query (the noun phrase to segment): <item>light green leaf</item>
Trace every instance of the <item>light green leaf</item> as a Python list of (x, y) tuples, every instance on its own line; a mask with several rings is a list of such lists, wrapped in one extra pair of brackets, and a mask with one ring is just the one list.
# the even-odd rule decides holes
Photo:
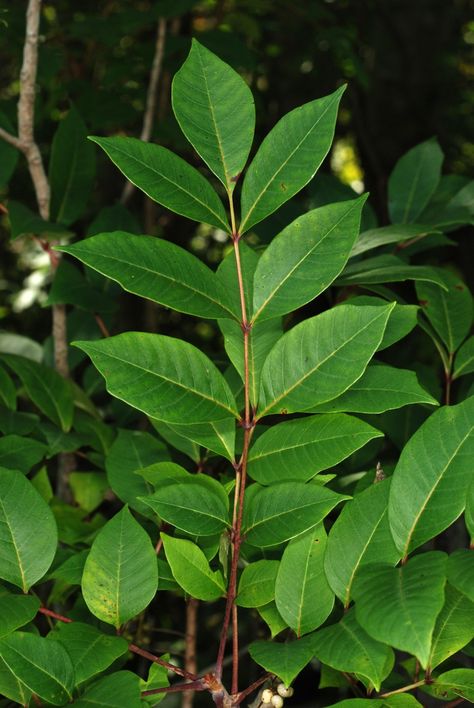
[(445, 276), (446, 285), (448, 289), (444, 290), (433, 284), (420, 282), (416, 283), (417, 296), (422, 310), (439, 336), (446, 346), (449, 353), (453, 355), (470, 331), (473, 318), (473, 299), (467, 286), (456, 276), (446, 271)]
[(0, 401), (9, 409), (13, 411), (16, 409), (16, 389), (12, 380), (3, 367), (0, 366)]
[(223, 205), (210, 183), (194, 168), (181, 158), (162, 146), (144, 142), (134, 138), (116, 137), (105, 138), (91, 137), (90, 139), (99, 145), (130, 182), (134, 184), (152, 199), (170, 210), (193, 220), (206, 223), (228, 232), (230, 231)]
[(72, 700), (72, 692), (74, 685), (74, 668), (68, 653), (61, 644), (29, 633), (16, 632), (0, 640), (0, 657), (17, 680), (43, 700), (51, 704), (61, 706)]
[(471, 547), (470, 549), (460, 549), (449, 555), (447, 567), (447, 575), (449, 583), (466, 596), (474, 603), (474, 552)]
[(469, 374), (474, 372), (474, 336), (470, 336), (457, 351), (454, 363), (454, 370), (453, 379)]
[(43, 459), (47, 450), (46, 445), (32, 438), (28, 438), (17, 435), (6, 435), (0, 439), (0, 466), (19, 470), (26, 474), (30, 471), (32, 467)]
[(359, 261), (346, 267), (342, 274), (337, 280), (335, 284), (340, 286), (381, 284), (408, 281), (406, 280), (426, 281), (438, 285), (444, 289), (448, 289), (445, 284), (444, 273), (442, 269), (430, 266), (409, 265), (395, 255), (381, 255)]
[(368, 633), (376, 639), (415, 656), (425, 669), (428, 664), (433, 633), (437, 617), (444, 603), (444, 595), (446, 555), (440, 552), (432, 551), (413, 557), (405, 565), (395, 568), (383, 563), (374, 563), (361, 568), (353, 584), (353, 595), (355, 602), (357, 620)]
[(73, 418), (73, 401), (72, 390), (68, 381), (64, 379), (53, 369), (21, 356), (9, 354), (2, 354), (2, 360), (12, 369), (22, 382), (27, 394), (35, 405), (54, 423), (60, 427), (65, 433), (70, 430)]
[(280, 563), (275, 560), (264, 560), (254, 561), (245, 567), (240, 578), (236, 603), (238, 606), (252, 608), (264, 606), (273, 601), (275, 596), (275, 584)]
[(195, 598), (210, 601), (215, 600), (222, 596), (225, 592), (224, 580), (220, 571), (212, 571), (202, 550), (195, 544), (190, 541), (171, 537), (162, 532), (161, 536), (163, 540), (166, 556), (171, 568), (174, 578), (183, 590)]
[(249, 544), (262, 548), (274, 546), (295, 537), (319, 524), (328, 513), (339, 503), (349, 497), (337, 494), (320, 485), (306, 484), (299, 482), (282, 482), (271, 486), (258, 489), (248, 499), (244, 509), (243, 532)]
[(395, 224), (368, 230), (361, 233), (352, 250), (350, 256), (352, 258), (373, 249), (390, 244), (414, 240), (418, 240), (430, 234), (437, 233), (441, 233), (432, 226), (417, 224), (408, 224)]
[(51, 219), (67, 226), (75, 221), (82, 215), (88, 201), (95, 174), (95, 151), (87, 140), (87, 129), (77, 110), (72, 106), (67, 115), (61, 122), (53, 138), (49, 168), (49, 180), (51, 188)]
[[(419, 307), (414, 305), (402, 305), (397, 302), (391, 312), (389, 320), (381, 343), (378, 348), (378, 352), (390, 346), (404, 337), (413, 330), (417, 323), (417, 318)], [(348, 300), (348, 304), (360, 306), (373, 305), (382, 305), (387, 304), (387, 301), (380, 297), (362, 295), (353, 297)]]
[(220, 282), (212, 271), (200, 260), (182, 248), (170, 242), (148, 236), (140, 236), (120, 231), (95, 235), (70, 246), (62, 246), (57, 249), (70, 254), (90, 267), (117, 282), (127, 291), (149, 299), (176, 310), (205, 318), (217, 318), (234, 317), (223, 302)]
[(47, 638), (57, 640), (65, 647), (74, 665), (76, 686), (108, 668), (117, 658), (127, 653), (128, 647), (127, 641), (121, 637), (105, 634), (95, 627), (91, 625), (76, 621), (69, 623), (58, 623), (54, 632), (49, 634)]
[(279, 613), (277, 609), (274, 601), (260, 607), (256, 608), (260, 616), (270, 629), (271, 638), (273, 638), (279, 634), (283, 630), (287, 628), (288, 626)]
[(150, 416), (171, 424), (180, 424), (184, 418), (189, 423), (196, 423), (220, 421), (233, 416), (238, 417), (235, 402), (228, 386), (222, 375), (211, 361), (197, 348), (181, 340), (165, 336), (146, 333), (128, 332), (99, 341), (74, 343), (90, 356), (95, 366), (106, 379), (107, 389), (111, 394)]
[(49, 507), (27, 478), (18, 472), (2, 468), (0, 474), (0, 577), (27, 592), (31, 586), (43, 577), (52, 563), (57, 547), (57, 529), (53, 515)]
[(432, 414), (415, 433), (403, 449), (394, 473), (390, 492), (389, 507), (390, 528), (396, 545), (404, 556), (444, 530), (462, 513), (466, 504), (467, 489), (472, 477), (472, 460), (474, 453), (474, 396), (456, 406), (444, 407)]
[(150, 513), (150, 509), (137, 498), (150, 494), (150, 488), (142, 477), (134, 473), (138, 470), (157, 462), (167, 460), (169, 455), (163, 443), (155, 437), (143, 431), (120, 429), (105, 459), (105, 467), (109, 483), (113, 491), (123, 502), (127, 503), (135, 510), (147, 516), (155, 516)]
[(417, 376), (413, 371), (393, 367), (378, 363), (369, 365), (362, 377), (340, 396), (330, 401), (321, 404), (313, 408), (314, 412), (329, 412), (333, 413), (346, 411), (358, 413), (374, 414), (400, 408), (407, 405), (420, 404), (438, 405), (437, 401), (419, 384)]
[(356, 620), (354, 608), (351, 608), (338, 623), (319, 630), (310, 636), (311, 643), (314, 653), (319, 660), (337, 670), (364, 676), (378, 691), (383, 680), (391, 671), (394, 659), (392, 649), (369, 636)]
[(289, 686), (299, 673), (309, 662), (313, 655), (313, 650), (311, 644), (310, 637), (304, 637), (295, 641), (283, 643), (278, 643), (262, 641), (256, 641), (249, 645), (249, 653), (253, 660), (267, 671), (274, 674), (280, 678), (286, 686)]
[(393, 304), (381, 307), (358, 307), (344, 305), (322, 313), (297, 325), (283, 336), (271, 351), (264, 364), (262, 372), (260, 401), (257, 413), (259, 418), (270, 413), (306, 411), (319, 404), (337, 397), (361, 377), (368, 363), (380, 344)]
[(269, 215), (298, 192), (311, 180), (327, 154), (332, 143), (339, 101), (346, 86), (342, 86), (330, 95), (305, 104), (291, 111), (280, 120), (263, 141), (246, 174), (243, 185), (241, 201), (242, 221), (239, 232), (243, 233)]
[(172, 86), (172, 104), (174, 113), (183, 132), (198, 153), (224, 185), (228, 191), (232, 191), (245, 165), (252, 144), (255, 122), (255, 110), (253, 96), (245, 81), (227, 64), (193, 38), (189, 55), (182, 67), (175, 75)]
[(140, 680), (138, 676), (128, 671), (120, 671), (108, 675), (88, 686), (84, 694), (73, 703), (78, 708), (112, 708), (142, 708), (142, 703), (140, 699)]
[(85, 565), (82, 580), (82, 590), (85, 602), (92, 613), (101, 620), (118, 628), (125, 622), (138, 614), (147, 607), (155, 595), (158, 584), (158, 577), (155, 553), (149, 536), (125, 507), (117, 514), (100, 530), (93, 543)]
[(275, 587), (275, 603), (281, 616), (295, 632), (298, 637), (315, 629), (321, 625), (331, 613), (334, 603), (334, 595), (327, 582), (324, 572), (324, 558), (327, 537), (323, 524), (294, 539), (288, 544), (282, 556)]
[[(15, 630), (27, 624), (35, 618), (40, 606), (40, 601), (37, 597), (15, 594), (0, 585), (0, 637), (6, 636)], [(1, 681), (0, 683), (0, 691), (1, 689)]]
[(330, 586), (345, 606), (349, 606), (354, 579), (361, 566), (376, 562), (396, 563), (400, 557), (391, 537), (388, 521), (388, 500), (391, 479), (387, 479), (372, 485), (345, 504), (342, 511), (331, 528), (329, 534), (325, 558), (325, 572)]
[(221, 533), (228, 523), (228, 497), (219, 482), (205, 475), (194, 475), (188, 474), (185, 478), (181, 478), (158, 487), (151, 496), (144, 497), (140, 499), (165, 521), (186, 532), (200, 536), (208, 536)]
[(263, 433), (251, 447), (248, 459), (248, 473), (252, 479), (264, 485), (286, 480), (307, 481), (320, 471), (331, 468), (373, 439), (382, 436), (381, 432), (357, 418), (346, 415), (315, 415), (284, 422), (272, 427)]
[(435, 694), (441, 698), (444, 698), (444, 694), (451, 692), (465, 699), (470, 703), (474, 703), (474, 669), (454, 669), (443, 673), (438, 676), (433, 686)]
[(444, 156), (436, 140), (431, 139), (417, 145), (402, 156), (395, 166), (389, 178), (388, 185), (388, 205), (391, 223), (399, 223), (414, 222), (426, 206), (437, 187), (441, 176), (441, 168)]
[(174, 423), (169, 426), (173, 433), (179, 436), (180, 439), (188, 438), (188, 444), (193, 443), (226, 458), (231, 461), (234, 461), (235, 438), (235, 422), (233, 418), (227, 418), (227, 419), (205, 423), (198, 423), (184, 424)]
[(367, 194), (354, 200), (336, 203), (312, 210), (295, 220), (273, 239), (260, 259), (255, 272), (252, 320), (267, 319), (290, 312), (312, 300), (325, 290), (341, 272), (346, 262), (359, 230), (362, 207), (366, 200)]
[(73, 492), (75, 500), (79, 507), (90, 513), (96, 509), (102, 502), (109, 485), (105, 473), (95, 472), (72, 472), (69, 476), (69, 483)]
[[(147, 680), (142, 679), (140, 683), (141, 692), (148, 691), (158, 688), (163, 688), (169, 686), (168, 670), (164, 667), (156, 663), (151, 663), (148, 672)], [(150, 703), (153, 708), (165, 698), (167, 693), (155, 694), (144, 696), (142, 692), (142, 700)], [(168, 662), (170, 658), (168, 654), (160, 656), (164, 660)]]
[(445, 589), (445, 603), (437, 618), (433, 634), (430, 656), (428, 662), (431, 669), (435, 668), (470, 642), (474, 636), (474, 604), (471, 600), (448, 583)]

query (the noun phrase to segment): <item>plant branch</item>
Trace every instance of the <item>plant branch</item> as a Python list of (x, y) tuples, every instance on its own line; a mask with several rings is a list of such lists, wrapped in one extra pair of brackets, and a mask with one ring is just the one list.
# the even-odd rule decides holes
[[(145, 110), (140, 138), (143, 142), (148, 142), (151, 138), (158, 97), (158, 86), (160, 79), (162, 68), (166, 37), (166, 20), (163, 18), (159, 18), (157, 30), (154, 55), (150, 75), (147, 93)], [(122, 195), (120, 200), (122, 204), (128, 203), (136, 188), (132, 183), (127, 181), (123, 188)]]
[(381, 698), (386, 698), (398, 694), (410, 691), (426, 684), (426, 679), (424, 679), (411, 684), (398, 689), (381, 694), (380, 695)]
[[(196, 644), (197, 638), (197, 614), (199, 602), (196, 598), (189, 598), (187, 602), (186, 611), (186, 635), (185, 658), (185, 670), (191, 674), (197, 674)], [(194, 700), (194, 693), (191, 689), (183, 694), (182, 704), (182, 708), (192, 708)]]
[(141, 692), (141, 697), (164, 693), (183, 692), (191, 692), (190, 689), (192, 689), (192, 692), (197, 691), (203, 691), (208, 690), (208, 687), (202, 679), (198, 679), (194, 681), (174, 684), (169, 686), (152, 689)]
[(273, 675), (269, 673), (265, 673), (265, 674), (255, 681), (249, 686), (245, 689), (233, 696), (234, 702), (235, 705), (239, 705), (246, 697), (252, 693)]
[(10, 144), (14, 147), (20, 151), (24, 152), (24, 146), (20, 139), (1, 127), (0, 128), (0, 137), (6, 142)]

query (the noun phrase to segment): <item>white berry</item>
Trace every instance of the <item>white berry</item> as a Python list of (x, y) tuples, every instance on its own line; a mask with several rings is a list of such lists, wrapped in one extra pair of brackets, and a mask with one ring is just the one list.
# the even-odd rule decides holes
[(268, 689), (264, 689), (261, 695), (261, 702), (265, 704), (270, 704), (272, 701), (273, 695), (274, 695), (272, 690), (267, 688)]
[(272, 697), (271, 701), (272, 705), (276, 708), (282, 708), (284, 704), (284, 700), (283, 699), (280, 695), (276, 694)]
[(293, 695), (294, 691), (292, 687), (287, 687), (282, 683), (280, 683), (277, 687), (278, 694), (282, 697), (285, 698), (290, 697)]

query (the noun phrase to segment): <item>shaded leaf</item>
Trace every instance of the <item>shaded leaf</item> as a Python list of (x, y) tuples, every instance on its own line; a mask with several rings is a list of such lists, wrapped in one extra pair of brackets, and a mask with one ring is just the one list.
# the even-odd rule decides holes
[(445, 589), (445, 603), (437, 618), (433, 634), (432, 644), (428, 664), (433, 669), (461, 649), (474, 638), (474, 603), (448, 583)]
[(0, 637), (8, 635), (15, 630), (27, 624), (35, 618), (40, 606), (40, 601), (37, 597), (15, 594), (0, 585)]
[(337, 280), (335, 284), (341, 286), (378, 284), (400, 282), (408, 280), (425, 281), (439, 285), (442, 289), (447, 289), (444, 278), (444, 271), (439, 268), (428, 266), (409, 265), (395, 255), (381, 255), (359, 261), (346, 267), (342, 274)]
[(264, 606), (273, 601), (275, 594), (275, 584), (280, 563), (275, 560), (267, 560), (263, 559), (251, 563), (245, 567), (240, 577), (236, 602), (238, 606), (252, 608)]
[(0, 399), (5, 405), (9, 409), (13, 411), (16, 409), (16, 389), (12, 380), (3, 367), (0, 366)]
[(416, 287), (417, 296), (422, 310), (439, 336), (446, 346), (449, 353), (453, 355), (470, 331), (473, 318), (473, 299), (467, 286), (456, 276), (446, 271), (445, 279), (448, 289), (445, 290), (431, 283), (417, 282)]
[(17, 202), (13, 200), (9, 200), (8, 207), (8, 214), (10, 223), (11, 237), (13, 240), (20, 237), (27, 236), (33, 236), (51, 238), (55, 238), (66, 235), (70, 233), (63, 225), (44, 220), (37, 214), (21, 203)]
[(125, 704), (129, 708), (142, 708), (142, 704), (140, 698), (140, 680), (138, 676), (128, 671), (119, 671), (106, 676), (100, 679), (89, 686), (81, 697), (74, 702), (75, 708), (97, 708), (98, 705), (104, 708), (124, 708)]
[(447, 572), (448, 582), (473, 602), (474, 602), (474, 549), (459, 549), (448, 556)]
[(354, 257), (373, 249), (383, 246), (395, 243), (402, 243), (413, 239), (417, 240), (430, 234), (441, 233), (431, 226), (422, 224), (395, 224), (368, 230), (361, 233), (354, 246), (349, 257)]
[(42, 460), (45, 455), (47, 448), (43, 443), (31, 438), (22, 437), (18, 435), (6, 435), (0, 439), (0, 466), (19, 470), (26, 474), (30, 471), (33, 466)]
[(457, 352), (455, 357), (453, 379), (469, 374), (474, 372), (474, 336), (470, 336), (464, 343)]
[(313, 651), (310, 639), (310, 637), (304, 637), (298, 640), (285, 643), (280, 643), (261, 641), (256, 641), (249, 645), (249, 652), (252, 659), (266, 670), (276, 675), (283, 681), (286, 686), (289, 686), (299, 673), (309, 662), (313, 655)]

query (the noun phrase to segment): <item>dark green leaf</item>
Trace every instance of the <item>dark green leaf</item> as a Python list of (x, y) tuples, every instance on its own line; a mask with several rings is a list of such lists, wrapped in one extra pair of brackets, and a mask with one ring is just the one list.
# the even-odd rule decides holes
[(16, 389), (12, 380), (3, 367), (0, 366), (0, 399), (5, 405), (9, 409), (13, 411), (16, 409)]
[(259, 560), (249, 564), (245, 567), (240, 578), (236, 603), (239, 606), (252, 608), (264, 606), (271, 602), (275, 596), (275, 584), (280, 563), (275, 560)]
[(222, 202), (210, 184), (198, 171), (168, 149), (133, 138), (117, 137), (106, 138), (92, 137), (91, 139), (99, 145), (128, 179), (150, 197), (170, 210), (199, 222), (205, 222), (229, 233), (230, 229)]
[(474, 603), (474, 549), (470, 549), (460, 549), (451, 554), (448, 559), (447, 570), (448, 581), (460, 592), (466, 596)]
[(107, 294), (96, 289), (89, 283), (81, 272), (67, 260), (62, 259), (55, 273), (53, 282), (45, 305), (50, 306), (56, 304), (65, 304), (74, 305), (82, 309), (93, 313), (100, 312), (112, 312), (117, 309), (117, 303)]
[(9, 468), (19, 470), (26, 474), (30, 471), (32, 467), (43, 459), (47, 449), (45, 445), (36, 440), (16, 435), (6, 435), (0, 439), (0, 466)]
[(358, 307), (343, 305), (300, 323), (284, 335), (271, 351), (263, 367), (258, 417), (273, 413), (306, 411), (319, 404), (337, 397), (359, 379), (380, 343), (394, 303), (381, 307)]
[(183, 132), (199, 154), (224, 185), (229, 192), (233, 191), (236, 183), (246, 163), (253, 139), (255, 120), (254, 100), (250, 90), (244, 80), (229, 66), (193, 38), (191, 50), (187, 59), (174, 78), (172, 88), (172, 100), (173, 110)]
[(380, 432), (357, 418), (345, 415), (315, 415), (281, 423), (264, 432), (251, 447), (248, 459), (248, 474), (260, 484), (269, 484), (285, 480), (307, 481), (320, 471), (331, 468), (373, 439), (382, 436)]
[(118, 628), (125, 622), (140, 613), (152, 600), (156, 592), (158, 584), (156, 557), (149, 536), (125, 507), (112, 518), (101, 530), (95, 539), (85, 565), (82, 580), (82, 588), (84, 599), (90, 611), (101, 620)]
[[(0, 140), (0, 186), (4, 186), (8, 184), (10, 178), (14, 172), (17, 164), (20, 153), (17, 149), (4, 140)], [(0, 112), (0, 127), (8, 131), (10, 134), (14, 134), (15, 130), (12, 124), (6, 115), (2, 112)]]
[(40, 606), (40, 601), (37, 597), (15, 594), (0, 585), (0, 637), (8, 635), (15, 630), (27, 624), (35, 618)]
[(241, 202), (242, 220), (240, 230), (242, 234), (266, 217), (297, 193), (311, 180), (328, 152), (333, 138), (339, 102), (345, 87), (343, 86), (330, 95), (303, 105), (290, 112), (279, 121), (263, 141), (246, 174), (243, 185)]
[(463, 594), (447, 583), (445, 590), (445, 603), (438, 616), (434, 630), (430, 655), (428, 663), (431, 669), (435, 668), (470, 642), (474, 636), (474, 603)]
[(444, 594), (446, 557), (444, 553), (434, 551), (413, 557), (405, 565), (395, 568), (383, 563), (375, 563), (361, 568), (353, 584), (353, 595), (355, 602), (357, 620), (368, 633), (376, 639), (415, 656), (425, 669), (428, 664), (432, 640), (436, 619), (444, 603)]
[(277, 576), (275, 590), (275, 603), (281, 616), (299, 637), (317, 628), (324, 622), (331, 612), (334, 604), (334, 595), (329, 586), (324, 573), (324, 556), (326, 549), (326, 533), (323, 524), (292, 540), (287, 546), (283, 554)]
[(83, 695), (73, 703), (78, 708), (112, 708), (142, 708), (142, 703), (140, 699), (140, 680), (138, 676), (128, 671), (119, 671), (106, 676), (100, 679), (88, 687)]
[(401, 282), (408, 280), (425, 281), (436, 284), (445, 289), (444, 271), (439, 268), (428, 266), (409, 265), (395, 255), (382, 255), (356, 262), (347, 266), (335, 284), (340, 286), (380, 284), (386, 283)]
[(313, 655), (310, 637), (304, 637), (301, 639), (285, 643), (280, 643), (260, 641), (256, 641), (251, 644), (249, 648), (250, 655), (256, 663), (260, 665), (266, 670), (276, 675), (283, 681), (286, 686), (290, 685), (294, 679), (309, 662)]
[(27, 478), (18, 472), (7, 469), (0, 469), (0, 546), (2, 550), (0, 557), (0, 577), (27, 592), (31, 586), (43, 577), (52, 563), (57, 547), (57, 532), (55, 520), (49, 507)]
[(431, 283), (417, 283), (416, 288), (418, 299), (421, 307), (431, 324), (446, 346), (449, 353), (453, 355), (470, 331), (473, 318), (473, 299), (467, 286), (456, 276), (446, 271), (445, 279), (448, 290), (443, 289)]
[(10, 222), (11, 238), (14, 239), (24, 236), (38, 236), (57, 239), (60, 236), (71, 233), (62, 225), (43, 220), (40, 216), (21, 203), (11, 200), (8, 202), (8, 213)]
[(469, 374), (474, 372), (474, 336), (470, 336), (457, 351), (454, 363), (454, 370), (453, 379)]
[(395, 470), (391, 487), (389, 505), (389, 518), (392, 535), (399, 550), (404, 556), (444, 530), (461, 514), (466, 504), (467, 489), (472, 477), (472, 460), (474, 453), (474, 396), (456, 406), (444, 407), (432, 414), (412, 437), (402, 452)]
[(95, 342), (77, 342), (76, 345), (87, 353), (106, 380), (108, 389), (111, 394), (150, 416), (172, 425), (181, 423), (183, 419), (188, 423), (196, 423), (220, 421), (233, 416), (238, 417), (235, 402), (226, 381), (214, 365), (200, 350), (184, 341), (165, 336), (145, 333), (129, 332)]
[(371, 229), (361, 233), (352, 250), (350, 256), (352, 258), (375, 248), (391, 244), (414, 240), (418, 240), (432, 233), (440, 233), (431, 226), (416, 224), (408, 224), (397, 224)]

